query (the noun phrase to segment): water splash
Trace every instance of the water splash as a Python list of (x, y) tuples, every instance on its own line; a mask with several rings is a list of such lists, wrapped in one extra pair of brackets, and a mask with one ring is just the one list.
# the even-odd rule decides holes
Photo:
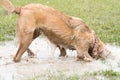
[(80, 61), (76, 61), (76, 51), (67, 50), (68, 57), (63, 58), (59, 58), (59, 51), (60, 50), (56, 49), (54, 56), (54, 60), (52, 60), (53, 58), (50, 57), (49, 52), (49, 46), (46, 41), (46, 38), (38, 38), (30, 45), (30, 49), (37, 55), (33, 58), (31, 58), (27, 56), (27, 53), (24, 54), (21, 60), (22, 61), (18, 63), (14, 63), (12, 59), (16, 52), (18, 47), (18, 45), (16, 41), (2, 42), (0, 46), (0, 80), (20, 80), (25, 79), (23, 80), (33, 77), (35, 75), (40, 74), (46, 71), (47, 70), (55, 71), (60, 70), (58, 71), (63, 71), (69, 75), (70, 74), (76, 73), (78, 74), (82, 74), (86, 72), (90, 72), (102, 70), (111, 69), (116, 71), (120, 71), (120, 48), (119, 46), (111, 45), (107, 44), (107, 48), (112, 51), (114, 57), (113, 58), (109, 58), (103, 61), (104, 60), (94, 60), (94, 61), (89, 63), (87, 62)]

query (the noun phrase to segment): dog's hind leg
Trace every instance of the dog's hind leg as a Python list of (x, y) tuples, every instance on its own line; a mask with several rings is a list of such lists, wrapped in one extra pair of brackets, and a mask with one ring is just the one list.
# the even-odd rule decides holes
[[(33, 40), (36, 39), (40, 34), (41, 36), (42, 31), (38, 28), (36, 28), (33, 34)], [(35, 56), (35, 55), (29, 47), (27, 50), (28, 56), (32, 57)]]
[(19, 44), (20, 42), (18, 50), (14, 58), (15, 63), (16, 62), (19, 62), (21, 57), (26, 50), (27, 50), (29, 46), (32, 41), (33, 36), (33, 32), (28, 32), (22, 31), (24, 32), (18, 32), (19, 36), (18, 35), (19, 39)]
[(27, 50), (28, 56), (32, 57), (36, 56), (35, 55), (29, 47)]

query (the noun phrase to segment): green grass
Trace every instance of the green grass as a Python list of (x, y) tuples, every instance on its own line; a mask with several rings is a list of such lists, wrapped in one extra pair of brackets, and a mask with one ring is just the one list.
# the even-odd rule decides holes
[(120, 78), (120, 72), (115, 71), (111, 69), (107, 70), (101, 71), (99, 71), (91, 73), (88, 73), (89, 76), (90, 74), (90, 76), (95, 78), (98, 77), (104, 77), (105, 80), (119, 80)]
[[(119, 7), (120, 9), (120, 4), (119, 0), (11, 0), (14, 5), (22, 6), (31, 3), (39, 3), (47, 5), (55, 8), (67, 14), (72, 16), (76, 16), (82, 18), (94, 31), (95, 29), (96, 34), (100, 37), (101, 40), (107, 43), (115, 43), (120, 45), (120, 12)], [(17, 15), (7, 15), (7, 13), (1, 6), (0, 9), (0, 41), (6, 40), (10, 40), (14, 38), (15, 34), (16, 16)]]
[(66, 76), (65, 73), (64, 73), (60, 71), (56, 72), (52, 71), (46, 71), (46, 72), (39, 75), (34, 76), (31, 80), (79, 80), (79, 76), (77, 74)]
[[(107, 69), (109, 70), (102, 70), (93, 72), (89, 73), (91, 72), (86, 72), (80, 75), (81, 74), (75, 73), (70, 74), (69, 72), (59, 71), (46, 71), (40, 74), (34, 75), (33, 74), (33, 78), (27, 80), (120, 80), (120, 72), (115, 71), (111, 69)], [(13, 74), (12, 80), (16, 80), (14, 75)], [(0, 75), (0, 80), (4, 80), (3, 77), (2, 79)]]
[(15, 24), (16, 20), (15, 22), (15, 16), (14, 15), (8, 16), (10, 15), (1, 16), (0, 14), (0, 41), (7, 40), (12, 40), (14, 38), (15, 34)]
[(120, 78), (120, 72), (113, 71), (112, 69), (108, 69), (110, 70), (106, 70), (94, 72), (91, 73), (87, 72), (81, 75), (77, 74), (68, 75), (63, 72), (57, 71), (59, 72), (48, 71), (42, 74), (35, 76), (31, 79), (29, 80), (119, 80)]

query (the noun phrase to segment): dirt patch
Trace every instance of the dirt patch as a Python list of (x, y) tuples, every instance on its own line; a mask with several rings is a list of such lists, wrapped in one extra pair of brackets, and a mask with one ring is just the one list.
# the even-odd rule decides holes
[(68, 50), (67, 49), (68, 57), (63, 58), (59, 58), (59, 51), (57, 48), (56, 50), (53, 58), (49, 52), (49, 46), (46, 41), (46, 38), (37, 38), (30, 46), (31, 50), (37, 55), (35, 57), (31, 58), (27, 56), (27, 53), (22, 57), (21, 62), (17, 63), (14, 63), (12, 59), (16, 52), (18, 47), (18, 45), (16, 41), (5, 42), (0, 43), (0, 80), (27, 80), (31, 78), (36, 75), (43, 73), (48, 70), (49, 71), (62, 71), (68, 75), (74, 74), (74, 73), (78, 74), (82, 74), (86, 72), (90, 72), (102, 70), (111, 69), (116, 71), (120, 71), (120, 48), (119, 46), (111, 45), (107, 45), (108, 49), (110, 49), (112, 52), (114, 57), (107, 58), (107, 59), (103, 61), (104, 60), (95, 60), (92, 62), (90, 62), (76, 61), (76, 51), (72, 51)]

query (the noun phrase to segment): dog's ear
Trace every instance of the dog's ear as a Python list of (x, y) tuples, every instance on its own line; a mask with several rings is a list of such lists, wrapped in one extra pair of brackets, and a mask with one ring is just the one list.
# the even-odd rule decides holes
[(96, 58), (96, 59), (100, 58), (101, 51), (104, 50), (105, 45), (104, 44), (95, 34), (95, 39), (92, 52), (92, 57)]
[(98, 40), (98, 49), (97, 47), (98, 51), (98, 55), (100, 55), (97, 57), (104, 59), (106, 59), (108, 56), (109, 55), (112, 53), (107, 49), (105, 44), (99, 39)]
[(110, 56), (111, 56), (111, 51), (110, 51), (105, 47), (103, 51), (99, 54), (100, 58), (104, 59), (103, 60)]

